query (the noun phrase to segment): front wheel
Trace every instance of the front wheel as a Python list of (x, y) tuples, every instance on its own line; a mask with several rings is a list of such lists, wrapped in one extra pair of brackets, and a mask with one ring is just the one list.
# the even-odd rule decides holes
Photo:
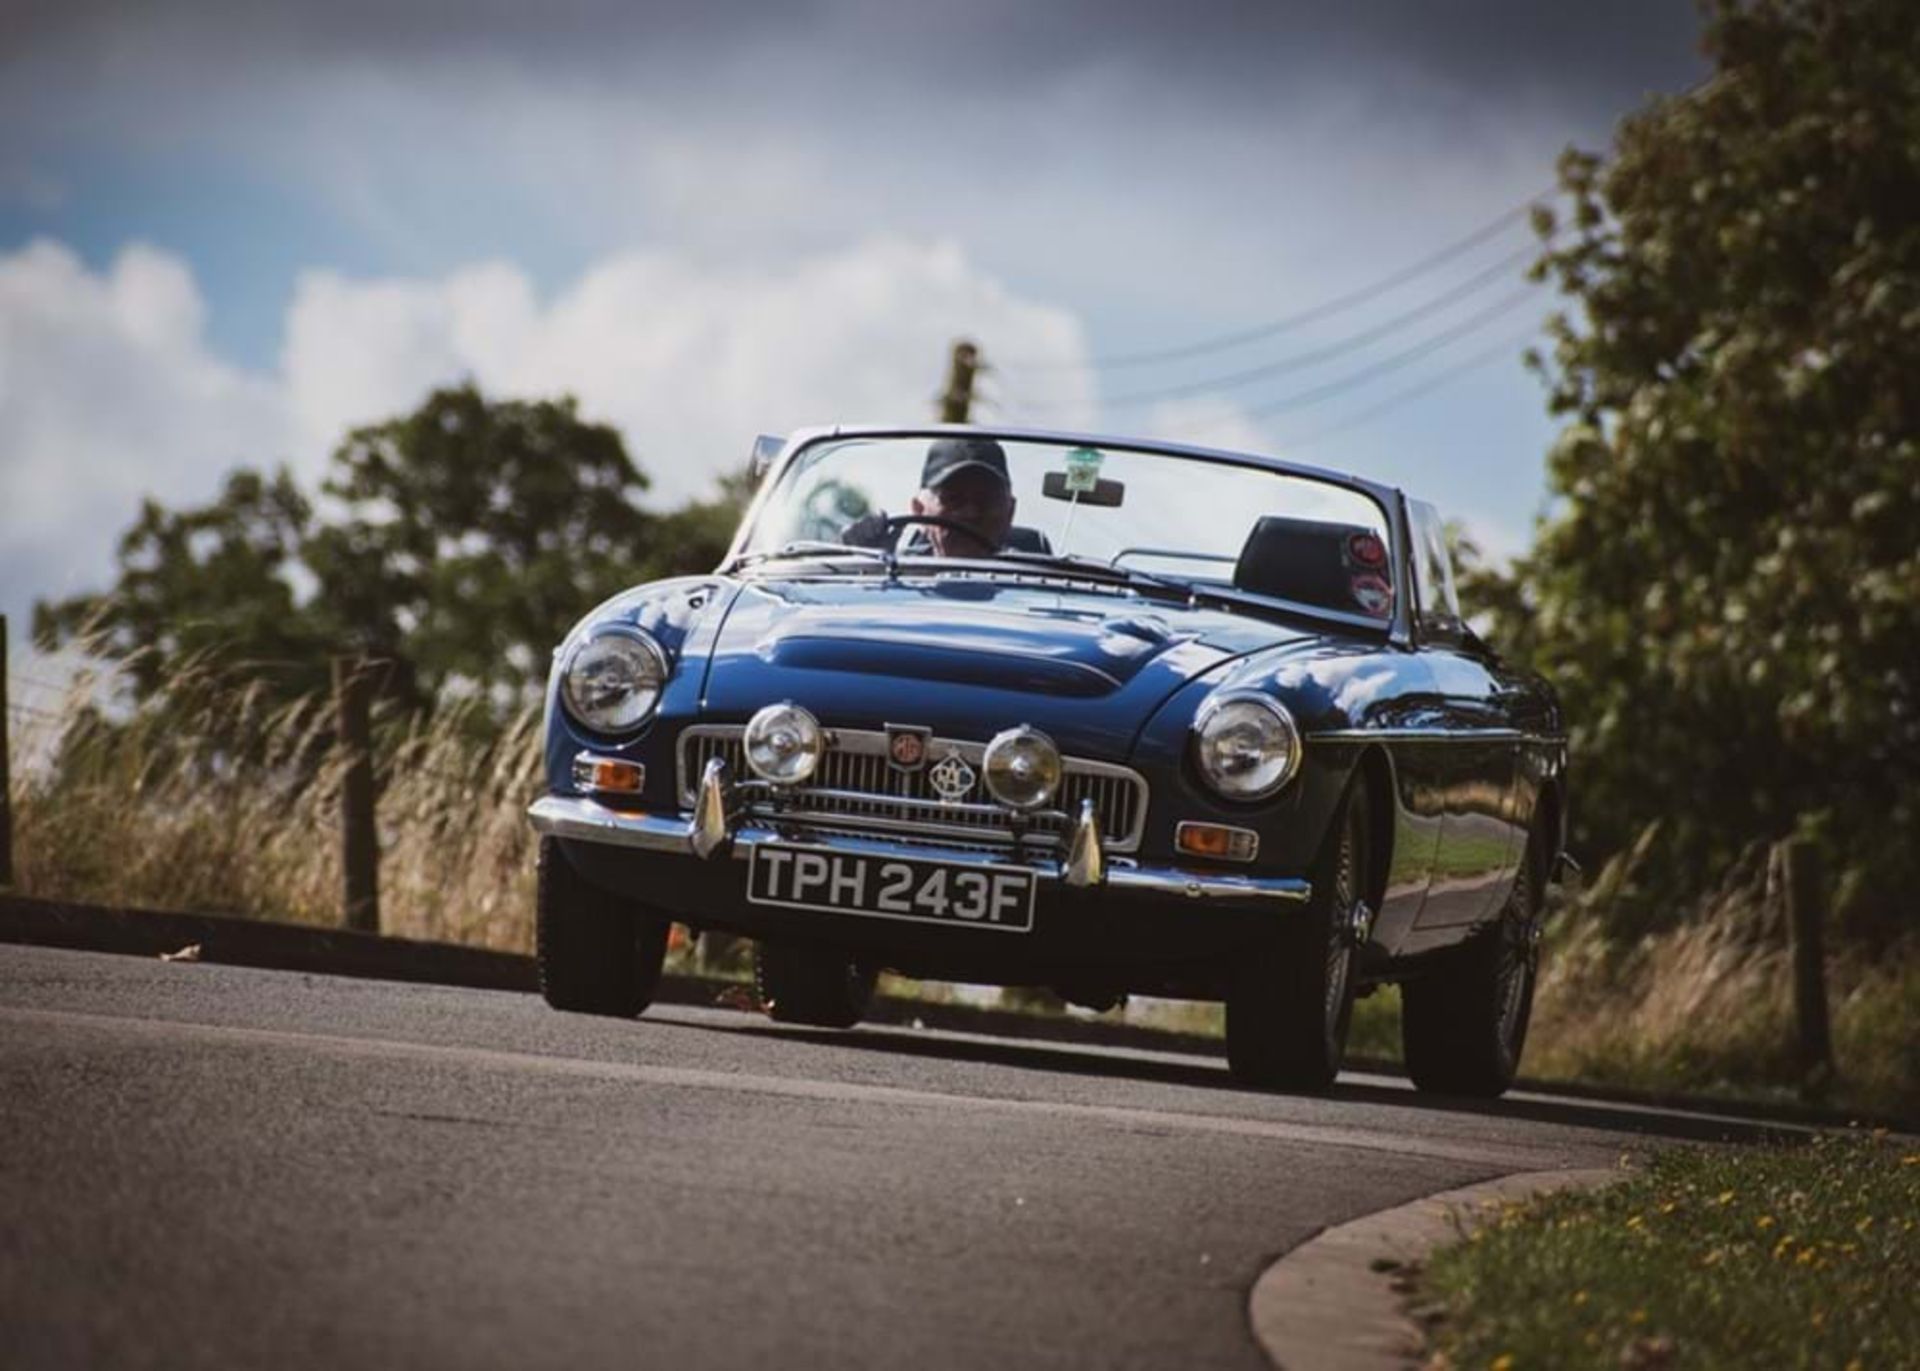
[(1352, 1007), (1352, 968), (1356, 943), (1368, 919), (1364, 905), (1369, 836), (1364, 778), (1356, 775), (1311, 873), (1312, 895), (1304, 910), (1282, 912), (1235, 969), (1226, 1004), (1226, 1036), (1229, 1068), (1236, 1079), (1256, 1087), (1306, 1091), (1324, 1090), (1336, 1079), (1344, 1053)]
[(847, 1029), (859, 1023), (868, 1009), (877, 980), (877, 972), (830, 948), (763, 942), (755, 943), (755, 981), (759, 1000), (770, 1017), (779, 1022)]
[(555, 838), (542, 838), (537, 858), (536, 961), (541, 994), (554, 1009), (633, 1019), (647, 1008), (658, 986), (671, 922), (584, 880), (570, 863)]
[(1517, 1073), (1529, 1025), (1538, 967), (1537, 945), (1541, 902), (1542, 846), (1536, 835), (1530, 843), (1498, 923), (1463, 949), (1458, 963), (1403, 986), (1402, 1035), (1404, 1060), (1413, 1083), (1422, 1091), (1487, 1098), (1503, 1095)]

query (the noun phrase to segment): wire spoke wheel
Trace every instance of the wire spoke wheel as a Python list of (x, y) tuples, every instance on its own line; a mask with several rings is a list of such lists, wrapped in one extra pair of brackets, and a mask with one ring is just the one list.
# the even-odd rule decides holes
[(1544, 868), (1544, 845), (1538, 833), (1531, 837), (1500, 918), (1493, 927), (1460, 950), (1457, 959), (1445, 969), (1403, 985), (1402, 1051), (1413, 1082), (1422, 1090), (1485, 1097), (1503, 1094), (1516, 1075), (1527, 1035), (1537, 974), (1541, 874)]
[(1265, 930), (1234, 968), (1227, 1000), (1227, 1040), (1229, 1067), (1240, 1081), (1265, 1088), (1324, 1090), (1337, 1077), (1351, 1020), (1357, 906), (1362, 902), (1368, 862), (1368, 812), (1364, 781), (1356, 775), (1312, 869), (1312, 897), (1298, 915)]
[(1352, 911), (1360, 898), (1358, 871), (1361, 850), (1365, 840), (1364, 814), (1351, 804), (1344, 816), (1329, 907), (1334, 916), (1327, 921), (1326, 982), (1324, 1000), (1325, 1023), (1330, 1047), (1336, 1054), (1344, 1047), (1347, 1023), (1351, 1013), (1351, 973), (1354, 954)]

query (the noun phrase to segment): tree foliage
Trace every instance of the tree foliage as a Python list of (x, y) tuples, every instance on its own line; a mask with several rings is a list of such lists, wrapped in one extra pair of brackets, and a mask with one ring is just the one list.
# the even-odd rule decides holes
[(502, 710), (529, 699), (545, 679), (549, 651), (576, 617), (596, 602), (639, 580), (714, 566), (723, 554), (746, 493), (742, 479), (723, 480), (719, 498), (662, 514), (638, 505), (649, 483), (614, 429), (580, 420), (573, 400), (489, 400), (471, 385), (435, 391), (414, 413), (350, 432), (335, 452), (318, 500), (308, 498), (287, 472), (235, 471), (217, 501), (173, 512), (150, 500), (120, 542), (118, 583), (107, 592), (36, 607), (35, 634), (47, 646), (80, 635), (125, 666), (137, 694), (152, 695), (183, 660), (260, 680), (273, 696), (293, 699), (325, 687), (332, 653), (357, 652), (387, 662), (387, 693), (411, 709), (456, 695)]
[(1841, 902), (1857, 915), (1909, 907), (1920, 850), (1920, 433), (1920, 67), (1909, 0), (1717, 0), (1706, 8), (1705, 46), (1717, 69), (1694, 93), (1656, 101), (1621, 125), (1610, 156), (1569, 151), (1559, 167), (1570, 210), (1536, 267), (1578, 306), (1551, 322), (1550, 407), (1566, 420), (1550, 457), (1551, 512), (1506, 585), (1482, 572), (1503, 641), (1560, 683), (1575, 733), (1578, 838), (1595, 854), (1620, 850), (1650, 818), (1663, 820), (1666, 891), (1699, 889), (1747, 843), (1800, 830), (1824, 838), (1849, 874)]

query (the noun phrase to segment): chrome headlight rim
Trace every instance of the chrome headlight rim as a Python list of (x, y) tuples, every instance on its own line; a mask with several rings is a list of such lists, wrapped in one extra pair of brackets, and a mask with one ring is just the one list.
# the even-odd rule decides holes
[[(1241, 803), (1264, 800), (1280, 792), (1299, 772), (1304, 753), (1302, 738), (1297, 722), (1286, 706), (1266, 693), (1255, 690), (1228, 690), (1212, 694), (1197, 712), (1191, 729), (1195, 767), (1208, 788), (1221, 799)], [(1250, 788), (1236, 788), (1209, 765), (1207, 750), (1209, 731), (1229, 707), (1252, 707), (1267, 714), (1279, 727), (1283, 740), (1282, 766), (1274, 779)]]
[[(1043, 808), (1057, 797), (1064, 780), (1064, 763), (1057, 746), (1049, 736), (1031, 725), (1022, 724), (1001, 731), (987, 743), (981, 758), (982, 779), (989, 794), (999, 803), (1016, 811), (1029, 812)], [(1037, 789), (1023, 793), (1002, 793), (1007, 778), (997, 773), (996, 761), (1016, 748), (1031, 748), (1041, 760), (1042, 774)]]
[[(760, 779), (776, 786), (802, 785), (816, 774), (826, 749), (826, 732), (813, 712), (791, 701), (781, 701), (761, 707), (749, 720), (742, 733), (741, 744), (748, 770)], [(797, 741), (786, 749), (786, 755), (796, 764), (792, 769), (782, 770), (761, 756), (760, 743), (773, 741), (767, 735), (782, 725), (797, 735)]]
[[(578, 638), (565, 654), (559, 677), (559, 699), (568, 718), (584, 729), (601, 736), (618, 737), (637, 733), (653, 720), (672, 669), (664, 650), (652, 635), (632, 624), (610, 623), (597, 626)], [(581, 698), (575, 672), (586, 652), (613, 642), (638, 649), (632, 660), (640, 665), (633, 675), (634, 693), (642, 697), (642, 703), (626, 717), (608, 718), (607, 711)]]

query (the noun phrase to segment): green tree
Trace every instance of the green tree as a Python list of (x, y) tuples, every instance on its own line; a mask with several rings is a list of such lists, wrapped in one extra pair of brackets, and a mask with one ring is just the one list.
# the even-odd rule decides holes
[(599, 600), (641, 580), (712, 567), (723, 554), (747, 492), (742, 479), (723, 480), (719, 496), (660, 515), (638, 505), (648, 483), (614, 429), (580, 420), (573, 400), (489, 400), (470, 384), (436, 391), (414, 413), (350, 432), (334, 454), (317, 507), (283, 470), (271, 478), (243, 468), (208, 507), (173, 512), (150, 501), (120, 544), (118, 582), (109, 592), (36, 607), (36, 635), (48, 645), (85, 633), (98, 651), (125, 664), (137, 695), (152, 695), (186, 659), (261, 682), (275, 696), (291, 699), (323, 687), (330, 653), (354, 650), (387, 661), (386, 690), (413, 710), (453, 695), (504, 711), (533, 698), (545, 678), (550, 650), (574, 619)]
[(1650, 818), (1664, 821), (1664, 891), (1699, 889), (1747, 843), (1803, 830), (1824, 838), (1848, 872), (1841, 903), (1856, 915), (1907, 909), (1920, 863), (1920, 534), (1920, 214), (1920, 72), (1909, 0), (1716, 0), (1706, 8), (1705, 43), (1715, 75), (1690, 95), (1656, 101), (1623, 123), (1609, 157), (1569, 150), (1559, 168), (1571, 211), (1537, 267), (1578, 306), (1551, 323), (1550, 405), (1566, 421), (1550, 457), (1551, 512), (1506, 586), (1480, 572), (1505, 644), (1555, 677), (1566, 696), (1576, 749), (1578, 837), (1597, 855), (1620, 849)]
[(119, 577), (113, 592), (35, 605), (34, 634), (45, 647), (80, 637), (98, 654), (118, 662), (138, 697), (153, 695), (190, 661), (273, 680), (276, 694), (293, 696), (319, 689), (328, 677), (327, 647), (312, 613), (296, 602), (292, 573), (312, 527), (312, 506), (284, 468), (270, 476), (245, 468), (230, 474), (217, 501), (199, 508), (172, 512), (149, 498), (117, 546)]

